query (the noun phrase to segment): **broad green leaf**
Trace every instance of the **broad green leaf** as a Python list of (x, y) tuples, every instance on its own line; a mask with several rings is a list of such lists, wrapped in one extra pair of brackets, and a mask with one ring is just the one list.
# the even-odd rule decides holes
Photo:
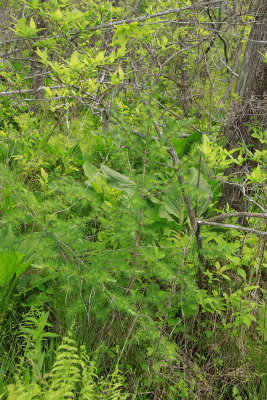
[(43, 292), (39, 293), (30, 295), (27, 299), (26, 303), (23, 303), (24, 305), (29, 306), (34, 306), (38, 307), (51, 301), (52, 299), (52, 297)]
[(204, 135), (202, 147), (203, 153), (208, 156), (212, 153), (212, 150), (209, 139), (207, 135)]
[(60, 9), (57, 9), (52, 16), (52, 18), (56, 20), (56, 21), (60, 21), (62, 19), (63, 15)]
[(102, 166), (102, 172), (103, 172), (107, 179), (107, 183), (112, 187), (118, 190), (125, 190), (128, 194), (132, 195), (134, 193), (135, 183), (128, 177), (122, 174), (121, 174), (114, 170), (106, 166)]
[(15, 273), (18, 278), (30, 265), (31, 264), (31, 260), (27, 260), (29, 261), (23, 263), (22, 260), (24, 259), (25, 255), (22, 253), (14, 252), (14, 253), (7, 251), (1, 251), (0, 254), (0, 286), (6, 286), (11, 280)]
[(29, 5), (31, 9), (37, 9), (39, 5), (39, 0), (30, 0)]
[(195, 132), (191, 134), (186, 138), (181, 138), (173, 139), (171, 140), (177, 153), (179, 157), (182, 157), (187, 154), (191, 151), (193, 145), (201, 143), (202, 138), (202, 134), (198, 132)]
[(22, 326), (21, 325), (20, 329), (22, 332), (28, 334), (32, 336), (33, 334), (34, 336), (35, 330), (30, 328), (29, 328)]
[(174, 221), (172, 217), (170, 216), (169, 212), (167, 212), (166, 208), (162, 206), (162, 207), (159, 208), (159, 214), (158, 214), (160, 218), (163, 218), (168, 220), (169, 221)]
[(252, 321), (250, 317), (248, 316), (250, 315), (245, 314), (247, 315), (243, 315), (242, 318), (242, 322), (249, 328), (251, 324)]
[(244, 291), (249, 291), (254, 290), (259, 288), (261, 286), (255, 285), (251, 286), (248, 286), (244, 288)]
[(234, 395), (238, 395), (239, 394), (239, 390), (235, 385), (233, 388), (233, 393)]
[(205, 204), (205, 208), (207, 208), (210, 203), (211, 203), (212, 199), (210, 196), (210, 189), (211, 187), (207, 180), (205, 179), (201, 173), (199, 174), (198, 170), (194, 167), (193, 167), (189, 169), (189, 173), (191, 177), (191, 181), (190, 184), (194, 191), (193, 195), (195, 199), (197, 194), (198, 198), (197, 200), (198, 208), (201, 209)]
[(253, 321), (253, 322), (257, 322), (257, 321), (256, 317), (252, 314), (247, 314), (245, 315)]
[(59, 337), (59, 335), (55, 333), (51, 332), (44, 332), (46, 333), (42, 333), (42, 337), (46, 337), (53, 338)]
[[(206, 199), (209, 196), (210, 192), (210, 186), (206, 179), (204, 179), (201, 173), (199, 177), (199, 173), (197, 169), (193, 167), (189, 170), (191, 177), (191, 185), (196, 189), (203, 195), (205, 195)], [(199, 179), (199, 183), (198, 181)]]
[(44, 181), (48, 181), (48, 175), (46, 171), (42, 168), (41, 169), (41, 175)]
[(31, 18), (30, 23), (30, 27), (32, 30), (32, 32), (35, 32), (36, 30), (36, 25), (33, 19), (34, 18)]
[(119, 81), (117, 75), (117, 71), (115, 71), (111, 76), (110, 80), (111, 84), (116, 85), (118, 82)]
[(175, 150), (179, 157), (180, 157), (185, 154), (186, 143), (186, 139), (184, 138), (180, 138), (178, 139), (172, 139), (171, 141), (173, 145)]
[(75, 50), (71, 56), (70, 61), (68, 63), (69, 65), (73, 70), (78, 69), (81, 65), (80, 58), (79, 60), (79, 55), (77, 51), (76, 52)]
[(252, 171), (251, 175), (246, 174), (248, 175), (247, 176), (252, 182), (259, 183), (263, 182), (266, 177), (266, 175), (261, 169), (260, 165), (259, 165)]
[(125, 41), (124, 46), (120, 46), (122, 47), (118, 49), (116, 55), (118, 58), (124, 57), (126, 52), (126, 43)]
[(179, 220), (181, 224), (182, 223), (184, 207), (183, 205), (183, 201), (181, 196), (178, 192), (177, 189), (173, 189), (168, 191), (163, 195), (162, 200), (162, 205), (168, 213), (175, 216), (180, 219)]
[(16, 28), (16, 32), (18, 36), (23, 37), (27, 39), (30, 39), (32, 36), (36, 36), (36, 33), (41, 29), (37, 29), (36, 25), (32, 17), (31, 18), (29, 25), (26, 25), (26, 18), (24, 17), (19, 20)]
[(116, 57), (116, 52), (114, 51), (112, 51), (109, 56), (109, 62), (112, 63), (115, 61)]
[(52, 97), (53, 93), (51, 89), (49, 88), (51, 87), (45, 87), (45, 92), (47, 93), (48, 97)]
[(75, 147), (71, 149), (71, 152), (72, 158), (76, 165), (79, 166), (83, 165), (84, 162), (83, 155), (82, 151), (79, 145), (76, 145)]
[(242, 268), (238, 267), (237, 270), (237, 274), (245, 280), (246, 280), (246, 273)]
[(26, 33), (27, 28), (26, 27), (26, 18), (24, 17), (19, 20), (18, 21), (16, 29), (16, 32), (18, 36), (24, 36)]
[(95, 59), (95, 63), (102, 63), (100, 62), (104, 61), (105, 57), (104, 58), (105, 52), (103, 51), (99, 53)]
[(86, 176), (89, 180), (91, 180), (97, 175), (98, 169), (89, 162), (88, 161), (85, 161), (84, 165), (83, 163), (83, 169)]
[(119, 65), (118, 71), (119, 77), (121, 80), (124, 79), (124, 73), (121, 67)]
[(47, 57), (48, 57), (47, 53), (47, 49), (46, 49), (43, 51), (42, 51), (38, 48), (37, 47), (36, 53), (41, 59), (42, 63), (46, 66), (48, 66), (48, 62)]
[(28, 207), (34, 208), (36, 210), (37, 207), (38, 209), (39, 204), (37, 199), (33, 192), (25, 188), (22, 189), (24, 190), (22, 190), (24, 194), (26, 202), (27, 202)]

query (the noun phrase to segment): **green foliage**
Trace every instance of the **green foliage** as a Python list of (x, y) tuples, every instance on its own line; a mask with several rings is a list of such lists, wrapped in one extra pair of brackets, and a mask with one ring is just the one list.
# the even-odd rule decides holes
[[(50, 373), (46, 374), (46, 378), (41, 379), (42, 375), (44, 353), (39, 354), (40, 350), (41, 342), (44, 338), (50, 338), (58, 335), (48, 332), (44, 332), (44, 329), (47, 324), (48, 313), (42, 313), (38, 319), (29, 316), (26, 321), (30, 321), (37, 325), (37, 331), (26, 328), (22, 328), (24, 333), (34, 340), (32, 353), (36, 352), (36, 357), (30, 357), (33, 366), (32, 373), (23, 380), (17, 379), (16, 383), (7, 386), (7, 399), (14, 399), (18, 400), (39, 398), (45, 400), (60, 400), (64, 398), (69, 399), (75, 398), (83, 400), (102, 399), (104, 395), (107, 400), (127, 400), (128, 394), (122, 394), (123, 380), (117, 369), (105, 378), (100, 379), (97, 375), (94, 361), (91, 362), (83, 346), (79, 352), (71, 333), (67, 336), (62, 338), (62, 342), (57, 348), (54, 362)], [(36, 368), (38, 368), (38, 375), (36, 375)], [(30, 354), (26, 353), (28, 358)]]
[(0, 254), (0, 286), (4, 288), (8, 285), (14, 276), (18, 277), (29, 268), (30, 264), (31, 264), (31, 260), (25, 261), (27, 262), (22, 262), (25, 256), (24, 254), (16, 252), (17, 253), (6, 252), (8, 251), (2, 251)]
[(25, 341), (26, 342), (25, 357), (28, 363), (32, 366), (32, 370), (31, 374), (32, 378), (32, 381), (38, 381), (41, 375), (44, 363), (45, 353), (43, 350), (43, 341), (47, 338), (53, 338), (58, 336), (57, 334), (49, 332), (45, 332), (45, 328), (53, 326), (47, 322), (49, 316), (49, 312), (42, 312), (39, 318), (30, 315), (26, 316), (24, 320), (24, 324), (19, 328), (24, 335)]
[[(222, 133), (233, 110), (229, 108), (234, 75), (230, 76), (240, 50), (240, 35), (243, 39), (250, 33), (244, 24), (253, 19), (247, 4), (224, 4), (199, 12), (189, 1), (145, 2), (102, 2), (91, 0), (79, 2), (30, 0), (10, 2), (8, 12), (4, 12), (3, 22), (10, 35), (1, 45), (0, 90), (0, 327), (2, 338), (0, 345), (0, 397), (10, 399), (125, 399), (266, 398), (265, 357), (267, 336), (264, 245), (265, 213), (265, 186), (266, 132), (257, 117), (238, 127), (242, 141), (232, 148), (223, 145), (230, 138)], [(242, 191), (240, 199), (252, 215), (240, 226), (240, 217), (226, 205), (225, 210), (218, 208), (225, 181)], [(201, 221), (220, 216), (224, 211), (232, 215), (221, 224), (201, 225)], [(179, 13), (179, 22), (170, 9), (184, 7)], [(168, 16), (146, 16), (166, 10)], [(224, 29), (218, 36), (211, 25)], [(250, 145), (245, 144), (246, 134), (251, 138)], [(236, 167), (239, 173), (228, 173)], [(222, 100), (228, 91), (229, 98)]]

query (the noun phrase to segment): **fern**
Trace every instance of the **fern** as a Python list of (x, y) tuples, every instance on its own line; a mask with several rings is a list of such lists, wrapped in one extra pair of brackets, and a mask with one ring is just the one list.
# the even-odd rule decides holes
[(122, 394), (121, 392), (123, 384), (123, 380), (119, 373), (117, 367), (114, 372), (105, 378), (102, 377), (101, 379), (97, 381), (98, 377), (97, 377), (95, 365), (94, 361), (90, 361), (89, 357), (85, 352), (84, 346), (81, 350), (83, 371), (82, 374), (82, 385), (79, 400), (93, 400), (97, 399), (116, 400), (126, 400), (129, 396), (126, 394)]
[(76, 399), (85, 400), (96, 400), (100, 399), (111, 400), (124, 400), (128, 399), (128, 395), (122, 393), (123, 383), (123, 379), (120, 375), (118, 369), (106, 377), (98, 377), (94, 361), (91, 361), (85, 350), (85, 346), (82, 346), (79, 353), (76, 343), (70, 332), (67, 337), (63, 337), (62, 342), (59, 346), (56, 352), (56, 358), (51, 371), (48, 382), (44, 381), (39, 383), (31, 382), (29, 376), (24, 379), (17, 379), (16, 383), (7, 386), (7, 400), (29, 400), (33, 399), (48, 400)]
[(57, 348), (56, 360), (54, 364), (51, 372), (50, 381), (50, 385), (49, 390), (44, 399), (50, 400), (55, 399), (72, 399), (81, 380), (81, 369), (82, 367), (75, 341), (71, 338), (71, 334), (69, 334), (69, 337), (64, 337), (61, 345)]
[(82, 385), (80, 393), (80, 400), (93, 400), (96, 398), (95, 395), (96, 390), (95, 380), (97, 379), (96, 370), (94, 362), (90, 362), (89, 356), (85, 353), (85, 349), (84, 345), (81, 349), (82, 367)]
[(118, 369), (116, 368), (114, 372), (105, 379), (102, 379), (99, 383), (98, 387), (99, 393), (99, 400), (105, 398), (103, 399), (110, 400), (125, 400), (129, 397), (128, 396), (127, 394), (123, 394), (121, 393), (123, 382), (123, 380), (119, 373)]

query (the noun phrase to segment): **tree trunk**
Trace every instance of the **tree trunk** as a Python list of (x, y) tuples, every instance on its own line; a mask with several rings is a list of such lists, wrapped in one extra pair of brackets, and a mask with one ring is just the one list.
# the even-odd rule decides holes
[(266, 51), (267, 29), (266, 25), (267, 9), (267, 5), (264, 0), (260, 0), (258, 3), (257, 13), (249, 37), (237, 83), (236, 88), (236, 92), (240, 98), (244, 101), (252, 96), (263, 97), (267, 90), (266, 73), (266, 63), (263, 62), (263, 55)]
[[(32, 49), (30, 56), (31, 62), (31, 74), (29, 84), (29, 89), (32, 89), (33, 91), (32, 97), (37, 100), (43, 100), (44, 96), (44, 90), (39, 88), (44, 87), (44, 68), (41, 64), (37, 55), (36, 54), (37, 47), (33, 44)], [(47, 28), (43, 19), (39, 17), (39, 18), (35, 19), (35, 23), (36, 23), (38, 29), (42, 29)], [(44, 31), (40, 30), (40, 35), (42, 35)], [(44, 0), (41, 0), (40, 3), (44, 3)]]
[[(267, 65), (264, 61), (264, 55), (267, 50), (266, 45), (267, 36), (266, 21), (266, 16), (267, 6), (264, 0), (259, 0), (255, 10), (255, 20), (252, 26), (245, 51), (236, 87), (236, 92), (240, 99), (237, 103), (234, 104), (230, 113), (225, 130), (227, 141), (226, 147), (228, 150), (240, 147), (240, 143), (248, 147), (252, 151), (262, 148), (260, 142), (256, 139), (252, 137), (249, 131), (249, 125), (257, 126), (261, 130), (266, 129), (266, 105), (267, 83)], [(247, 159), (243, 165), (233, 166), (227, 169), (225, 173), (233, 183), (229, 184), (224, 184), (222, 190), (222, 195), (219, 206), (223, 207), (228, 203), (231, 208), (237, 211), (247, 211), (248, 204), (243, 195), (243, 188), (234, 184), (239, 182), (240, 178), (257, 165)], [(238, 222), (245, 224), (244, 220)], [(231, 179), (234, 175), (235, 180)]]

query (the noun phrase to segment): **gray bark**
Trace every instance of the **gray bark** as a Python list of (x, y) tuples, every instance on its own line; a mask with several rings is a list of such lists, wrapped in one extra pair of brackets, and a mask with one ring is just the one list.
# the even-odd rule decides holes
[[(33, 45), (30, 57), (32, 61), (31, 62), (31, 75), (29, 85), (29, 89), (33, 90), (33, 98), (37, 99), (38, 100), (42, 100), (44, 97), (44, 90), (40, 89), (43, 85), (44, 75), (44, 69), (39, 60), (37, 55), (36, 54), (36, 49), (37, 49), (35, 45)], [(45, 24), (42, 18), (38, 17), (35, 21), (38, 29), (41, 29), (46, 28)], [(44, 3), (44, 0), (41, 0), (40, 3)]]
[(8, 2), (8, 0), (4, 0), (1, 8), (0, 9), (0, 21), (3, 21), (5, 18), (6, 14), (6, 10)]
[(246, 48), (236, 87), (236, 92), (243, 100), (252, 96), (250, 95), (263, 96), (267, 90), (266, 83), (266, 63), (263, 62), (263, 55), (267, 50), (267, 5), (265, 0), (259, 0), (257, 6), (255, 18), (250, 34)]
[[(232, 110), (229, 116), (225, 130), (225, 134), (227, 139), (227, 143), (225, 147), (229, 150), (239, 147), (241, 143), (247, 147), (249, 146), (250, 150), (261, 149), (261, 145), (259, 141), (251, 136), (248, 126), (257, 124), (258, 128), (262, 130), (266, 130), (266, 118), (267, 71), (263, 56), (267, 50), (267, 29), (266, 18), (267, 6), (265, 0), (258, 0), (255, 10), (255, 20), (252, 26), (245, 51), (236, 87), (236, 92), (240, 99), (238, 103), (233, 104)], [(239, 212), (243, 212), (248, 210), (248, 202), (243, 193), (250, 194), (250, 188), (241, 187), (233, 182), (231, 184), (225, 183), (222, 188), (222, 196), (219, 203), (219, 207), (223, 207), (228, 203), (231, 208)], [(256, 167), (258, 164), (252, 161), (246, 160), (242, 166), (238, 165), (228, 168), (225, 172), (226, 176), (240, 178), (249, 170)], [(240, 218), (239, 223), (246, 225), (246, 218)]]

